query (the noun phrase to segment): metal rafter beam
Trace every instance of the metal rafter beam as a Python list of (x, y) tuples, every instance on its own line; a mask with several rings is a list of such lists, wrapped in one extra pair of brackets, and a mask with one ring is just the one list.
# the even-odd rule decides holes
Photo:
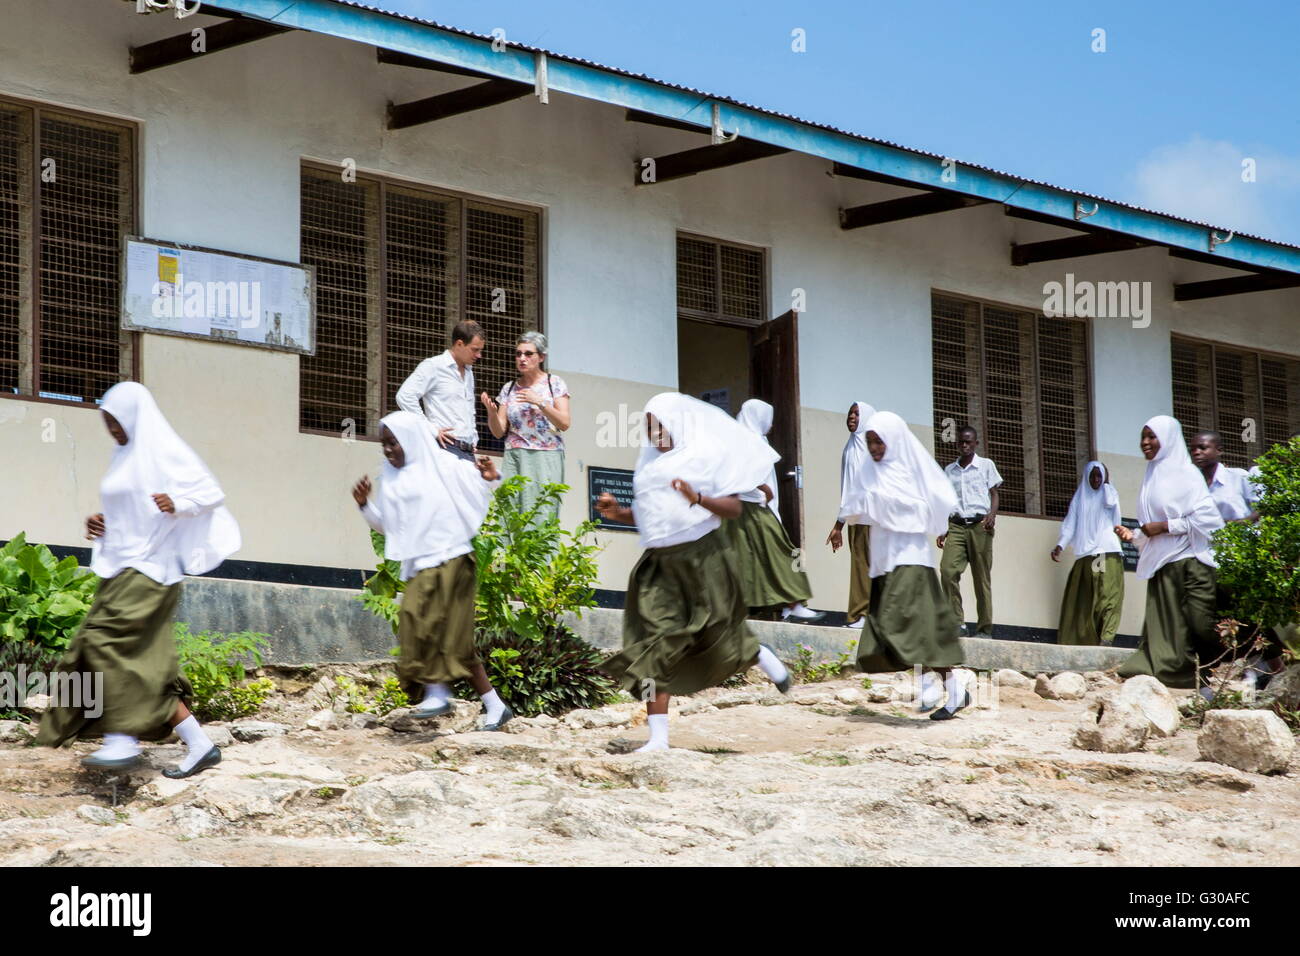
[(192, 60), (234, 47), (279, 34), (289, 32), (292, 28), (243, 17), (228, 19), (222, 23), (202, 28), (205, 32), (205, 52), (197, 53), (193, 51), (194, 37), (190, 32), (130, 48), (130, 73), (137, 74)]
[(382, 48), (376, 48), (377, 59), (380, 64), (403, 66), (435, 71), (453, 75), (472, 77), (482, 79), (495, 79), (492, 74), (455, 65), (441, 62)]
[(1174, 285), (1174, 301), (1184, 301), (1261, 291), (1267, 291), (1300, 287), (1300, 275), (1281, 273), (1261, 273), (1177, 284)]
[(788, 149), (751, 140), (738, 139), (715, 145), (708, 145), (655, 158), (653, 179), (643, 179), (643, 166), (638, 162), (634, 180), (637, 185), (657, 183), (690, 176), (702, 172), (787, 153)]
[(1083, 257), (1091, 255), (1144, 248), (1147, 244), (1124, 236), (1097, 232), (1064, 238), (1020, 244), (1013, 244), (1011, 248), (1011, 261), (1014, 266), (1021, 266), (1042, 262)]
[(654, 114), (628, 108), (625, 112), (625, 121), (634, 122), (691, 132), (709, 134), (712, 128), (707, 124), (694, 124), (683, 121), (661, 117)]
[(984, 204), (986, 200), (942, 192), (930, 192), (919, 195), (904, 197), (840, 209), (840, 224), (842, 229), (846, 230), (939, 213)]
[(387, 129), (402, 129), (489, 107), (530, 95), (534, 91), (531, 86), (510, 80), (493, 79), (483, 83), (404, 104), (389, 104)]

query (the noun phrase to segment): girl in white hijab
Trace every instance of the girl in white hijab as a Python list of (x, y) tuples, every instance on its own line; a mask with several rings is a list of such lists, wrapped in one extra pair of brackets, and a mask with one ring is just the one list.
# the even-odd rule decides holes
[(1140, 550), (1136, 576), (1147, 581), (1146, 613), (1140, 646), (1118, 671), (1121, 677), (1149, 674), (1171, 688), (1195, 687), (1198, 658), (1211, 661), (1222, 651), (1216, 636), (1216, 562), (1210, 546), (1210, 538), (1224, 523), (1202, 475), (1190, 459), (1178, 420), (1162, 415), (1151, 418), (1142, 429), (1140, 447), (1148, 463), (1138, 500), (1139, 529), (1135, 532), (1117, 525), (1114, 532), (1126, 541), (1133, 541)]
[(1062, 525), (1058, 543), (1050, 554), (1053, 561), (1059, 562), (1062, 551), (1067, 546), (1073, 549), (1076, 559), (1069, 575), (1063, 597), (1058, 628), (1058, 643), (1064, 645), (1112, 644), (1119, 625), (1124, 589), (1122, 549), (1114, 529), (1122, 523), (1118, 494), (1103, 463), (1094, 460), (1087, 463)]
[[(747, 604), (755, 613), (780, 606), (782, 619), (809, 624), (825, 616), (805, 606), (812, 594), (807, 575), (799, 565), (799, 552), (788, 536), (780, 520), (775, 462), (762, 485), (740, 495), (742, 512), (738, 519), (725, 526), (734, 543), (742, 589)], [(770, 404), (758, 399), (750, 399), (743, 404), (737, 418), (739, 423), (765, 440), (773, 425), (774, 410)]]
[(866, 441), (869, 455), (864, 468), (859, 520), (872, 527), (870, 575), (872, 579), (871, 603), (857, 652), (858, 668), (869, 673), (895, 671), (920, 666), (923, 670), (919, 701), (921, 711), (932, 710), (942, 698), (940, 678), (947, 689), (947, 705), (932, 712), (931, 719), (948, 719), (971, 702), (952, 668), (964, 661), (951, 604), (942, 594), (930, 541), (945, 530), (956, 502), (951, 482), (901, 418), (892, 412), (876, 412), (866, 422)]
[(668, 749), (667, 714), (670, 694), (690, 694), (717, 684), (757, 663), (784, 693), (790, 688), (791, 675), (770, 650), (759, 645), (746, 623), (747, 610), (737, 573), (734, 551), (720, 529), (722, 519), (736, 519), (743, 509), (739, 496), (765, 482), (778, 456), (764, 440), (716, 407), (679, 393), (663, 393), (652, 398), (645, 408), (646, 439), (634, 474), (632, 507), (624, 507), (608, 492), (599, 498), (596, 507), (608, 521), (637, 526), (645, 552), (630, 575), (625, 601), (623, 650), (604, 663), (603, 669), (619, 679), (629, 692), (647, 701), (650, 740), (640, 751)]
[(82, 732), (98, 731), (104, 734), (104, 747), (81, 762), (98, 769), (129, 769), (140, 761), (139, 739), (162, 740), (174, 729), (187, 745), (187, 756), (177, 768), (163, 770), (168, 777), (185, 778), (220, 763), (221, 754), (185, 705), (193, 689), (181, 673), (172, 624), (183, 576), (212, 570), (242, 544), (237, 523), (223, 506), (224, 494), (210, 471), (165, 419), (149, 391), (141, 383), (123, 382), (107, 390), (101, 402), (104, 421), (117, 446), (100, 487), (102, 511), (86, 520), (86, 536), (93, 541), (91, 570), (102, 579), (93, 605), (60, 665), (61, 671), (103, 673), (102, 713), (92, 718), (87, 710), (64, 706), (52, 708), (42, 719), (37, 742), (55, 747)]
[(440, 448), (426, 420), (412, 412), (398, 411), (381, 419), (381, 447), (385, 459), (378, 492), (374, 492), (369, 478), (362, 477), (351, 492), (369, 526), (385, 536), (385, 558), (401, 562), (400, 576), (406, 583), (400, 608), (398, 678), (411, 700), (422, 700), (410, 715), (425, 720), (451, 713), (451, 683), (468, 679), (482, 698), (485, 712), (483, 730), (498, 730), (515, 715), (492, 686), (475, 648), (476, 560), (472, 542), (486, 516), (492, 498), (489, 484), (500, 477), (489, 457), (483, 456), (475, 463)]
[(838, 517), (827, 539), (834, 552), (843, 546), (843, 527), (849, 525), (850, 583), (847, 613), (847, 626), (854, 629), (863, 627), (871, 599), (869, 527), (859, 519), (863, 509), (861, 504), (867, 466), (870, 459), (865, 438), (867, 421), (876, 411), (866, 402), (859, 401), (850, 406), (846, 419), (849, 436), (842, 452), (841, 465), (841, 501)]

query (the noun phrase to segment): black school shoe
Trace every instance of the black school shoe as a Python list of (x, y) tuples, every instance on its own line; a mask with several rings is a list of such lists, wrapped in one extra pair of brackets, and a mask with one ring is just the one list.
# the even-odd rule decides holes
[(120, 758), (102, 758), (92, 754), (82, 759), (81, 764), (87, 769), (108, 771), (136, 769), (142, 762), (142, 757), (138, 754), (133, 756)]
[(480, 731), (487, 732), (498, 731), (510, 720), (515, 716), (512, 710), (507, 705), (498, 721), (491, 723), (485, 723), (480, 727)]
[(221, 762), (222, 757), (220, 748), (214, 745), (195, 765), (188, 770), (183, 770), (179, 767), (164, 769), (162, 772), (164, 776), (173, 779), (183, 779), (215, 766)]
[(953, 719), (957, 712), (969, 706), (972, 701), (968, 691), (963, 691), (963, 701), (958, 707), (951, 711), (945, 706), (939, 708), (930, 714), (930, 719), (938, 721)]
[[(788, 694), (793, 684), (793, 675), (788, 666), (786, 666), (786, 676), (781, 682), (774, 682), (776, 689), (783, 695)], [(775, 657), (775, 653), (770, 646), (760, 643), (760, 647), (765, 649)]]

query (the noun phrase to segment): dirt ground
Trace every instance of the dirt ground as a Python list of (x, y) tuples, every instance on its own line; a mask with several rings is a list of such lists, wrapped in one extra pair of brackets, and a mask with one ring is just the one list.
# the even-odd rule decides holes
[[(1028, 690), (1000, 687), (996, 704), (968, 708), (952, 721), (934, 722), (913, 710), (900, 676), (875, 680), (870, 696), (858, 678), (798, 686), (785, 698), (766, 684), (714, 690), (673, 702), (671, 752), (640, 755), (621, 752), (646, 740), (643, 710), (632, 702), (555, 719), (515, 720), (508, 733), (450, 732), (470, 726), (479, 708), (468, 704), (437, 724), (352, 727), (352, 715), (338, 715), (341, 729), (312, 730), (303, 726), (318, 706), (299, 686), (257, 719), (277, 723), (268, 739), (228, 744), (220, 766), (184, 781), (169, 781), (157, 772), (180, 759), (181, 744), (146, 745), (147, 767), (116, 777), (81, 769), (78, 760), (97, 745), (86, 741), (57, 751), (16, 743), (0, 744), (0, 863), (7, 866), (234, 865), (873, 865), (1300, 866), (1300, 759), (1286, 775), (1262, 776), (1199, 760), (1194, 725), (1148, 743), (1146, 752), (1113, 755), (1076, 750), (1069, 741), (1088, 700), (1050, 701)], [(231, 728), (211, 725), (220, 744)]]

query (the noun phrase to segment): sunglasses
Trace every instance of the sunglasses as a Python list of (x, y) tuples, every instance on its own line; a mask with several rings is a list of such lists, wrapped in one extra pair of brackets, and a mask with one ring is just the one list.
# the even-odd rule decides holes
[(535, 351), (523, 351), (515, 350), (515, 357), (532, 357), (540, 354)]

